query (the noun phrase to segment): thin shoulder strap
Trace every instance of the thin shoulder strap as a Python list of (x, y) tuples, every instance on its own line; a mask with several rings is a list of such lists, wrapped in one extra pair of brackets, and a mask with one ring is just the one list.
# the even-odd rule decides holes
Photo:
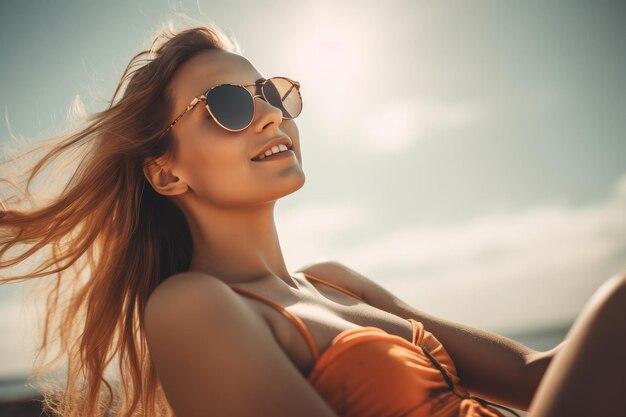
[(303, 335), (312, 352), (313, 355), (316, 361), (319, 356), (319, 352), (309, 331), (303, 321), (298, 317), (280, 305), (264, 297), (245, 289), (238, 288), (232, 285), (228, 284), (231, 288), (237, 292), (250, 296), (268, 304), (281, 312), (294, 324)]
[(304, 272), (301, 273), (307, 277), (305, 278), (311, 279), (332, 287), (347, 294), (360, 300), (366, 303), (367, 303), (363, 298), (348, 290), (335, 284), (316, 277)]

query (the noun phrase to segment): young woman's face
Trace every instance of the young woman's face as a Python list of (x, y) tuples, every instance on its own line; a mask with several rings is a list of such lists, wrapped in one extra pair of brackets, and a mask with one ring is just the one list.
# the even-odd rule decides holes
[[(305, 180), (302, 163), (299, 133), (294, 120), (282, 120), (282, 111), (257, 96), (254, 100), (255, 114), (250, 126), (239, 132), (228, 131), (219, 126), (210, 116), (202, 101), (177, 122), (172, 131), (178, 150), (171, 173), (189, 185), (189, 191), (195, 194), (197, 199), (218, 206), (238, 206), (262, 203), (278, 199), (301, 188)], [(172, 120), (185, 109), (192, 99), (214, 86), (225, 83), (244, 85), (253, 84), (257, 80), (274, 76), (284, 76), (292, 79), (289, 74), (273, 74), (263, 77), (244, 57), (219, 50), (210, 50), (198, 54), (179, 68), (169, 85), (173, 98)], [(288, 157), (274, 160), (251, 161), (270, 140), (285, 135), (291, 143), (293, 152)], [(257, 91), (256, 86), (248, 86), (249, 91), (254, 95)]]

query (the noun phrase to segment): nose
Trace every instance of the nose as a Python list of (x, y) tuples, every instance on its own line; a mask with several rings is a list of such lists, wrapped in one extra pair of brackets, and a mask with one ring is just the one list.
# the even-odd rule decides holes
[[(277, 127), (282, 123), (283, 117), (282, 110), (272, 105), (268, 102), (265, 99), (260, 93), (253, 96), (255, 107), (255, 116), (252, 124), (256, 132), (261, 132), (268, 124), (274, 123)], [(258, 96), (261, 100), (255, 100)]]

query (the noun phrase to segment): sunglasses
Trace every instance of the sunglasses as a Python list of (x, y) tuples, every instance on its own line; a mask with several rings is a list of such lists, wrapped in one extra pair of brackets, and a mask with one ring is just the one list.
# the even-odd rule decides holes
[[(184, 111), (161, 133), (160, 138), (175, 125), (183, 115), (195, 107), (197, 103), (201, 101), (205, 103), (205, 107), (213, 119), (220, 127), (233, 132), (244, 130), (251, 124), (255, 114), (254, 98), (260, 97), (273, 106), (278, 108), (282, 111), (283, 119), (292, 119), (298, 116), (302, 109), (302, 102), (299, 82), (283, 77), (274, 77), (267, 79), (261, 79), (252, 84), (245, 85), (223, 84), (212, 87), (199, 96), (194, 98)], [(261, 94), (253, 94), (245, 87), (260, 86)]]

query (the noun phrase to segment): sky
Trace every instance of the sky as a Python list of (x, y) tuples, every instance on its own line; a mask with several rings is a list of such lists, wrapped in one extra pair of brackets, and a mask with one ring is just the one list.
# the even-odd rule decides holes
[[(0, 144), (8, 143), (11, 135), (33, 144), (67, 128), (69, 109), (78, 96), (87, 111), (104, 110), (129, 59), (150, 45), (153, 35), (171, 19), (190, 18), (202, 24), (216, 24), (239, 43), (243, 55), (266, 77), (281, 75), (300, 81), (304, 105), (298, 120), (306, 183), (302, 189), (278, 201), (275, 220), (287, 266), (292, 271), (307, 263), (330, 259), (339, 261), (381, 284), (417, 308), (437, 316), (503, 334), (512, 334), (570, 325), (597, 288), (611, 276), (626, 269), (626, 97), (625, 5), (621, 2), (541, 1), (512, 2), (410, 1), (206, 1), (127, 0), (123, 1), (32, 1), (0, 3), (0, 106)], [(22, 284), (0, 285), (0, 377), (25, 372), (35, 337), (32, 316), (21, 302)]]

